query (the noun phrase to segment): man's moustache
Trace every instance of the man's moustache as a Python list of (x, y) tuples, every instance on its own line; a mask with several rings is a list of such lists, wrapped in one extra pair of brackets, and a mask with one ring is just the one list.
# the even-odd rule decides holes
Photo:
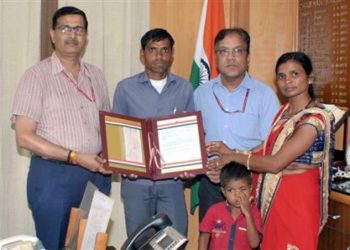
[(74, 39), (68, 39), (64, 41), (65, 44), (69, 44), (78, 45), (78, 41)]

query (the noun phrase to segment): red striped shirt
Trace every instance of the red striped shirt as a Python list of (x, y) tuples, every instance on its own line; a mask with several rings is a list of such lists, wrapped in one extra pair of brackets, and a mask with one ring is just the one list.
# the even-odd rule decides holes
[(70, 73), (66, 71), (54, 52), (52, 56), (42, 61), (25, 72), (20, 81), (14, 100), (12, 122), (15, 122), (15, 115), (22, 115), (31, 118), (37, 122), (37, 134), (51, 142), (65, 148), (74, 150), (85, 153), (99, 153), (101, 150), (101, 142), (99, 120), (99, 110), (110, 111), (110, 105), (106, 81), (104, 75), (101, 70), (94, 66), (83, 62), (81, 64), (78, 81), (76, 81)]

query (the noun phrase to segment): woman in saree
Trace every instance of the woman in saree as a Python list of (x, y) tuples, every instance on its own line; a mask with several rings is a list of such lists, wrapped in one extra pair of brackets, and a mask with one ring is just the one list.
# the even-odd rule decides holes
[(308, 250), (317, 249), (318, 236), (326, 222), (328, 215), (328, 195), (330, 166), (332, 162), (333, 146), (333, 115), (314, 99), (312, 81), (312, 64), (308, 56), (301, 52), (290, 52), (282, 55), (278, 60), (275, 68), (277, 84), (282, 96), (287, 99), (287, 103), (283, 105), (274, 120), (271, 131), (262, 148), (262, 154), (244, 153), (229, 149), (223, 142), (212, 142), (207, 145), (208, 154), (216, 154), (220, 157), (209, 163), (209, 171), (217, 171), (228, 162), (234, 161), (245, 165), (250, 170), (262, 173), (259, 177), (256, 194), (256, 202), (261, 211), (264, 224), (261, 250), (303, 249)]

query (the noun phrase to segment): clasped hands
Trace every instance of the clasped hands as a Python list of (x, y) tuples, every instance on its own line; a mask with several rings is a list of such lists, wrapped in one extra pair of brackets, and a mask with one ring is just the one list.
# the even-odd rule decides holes
[(77, 163), (82, 166), (93, 172), (97, 172), (106, 175), (112, 174), (112, 171), (106, 170), (103, 166), (103, 164), (107, 161), (101, 157), (103, 156), (92, 154), (77, 153)]

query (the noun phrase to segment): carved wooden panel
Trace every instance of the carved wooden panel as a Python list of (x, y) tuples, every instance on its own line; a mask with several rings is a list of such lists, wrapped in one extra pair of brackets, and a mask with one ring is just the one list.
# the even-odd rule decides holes
[(299, 4), (300, 11), (299, 18), (299, 24), (300, 30), (299, 43), (300, 49), (310, 55), (313, 61), (315, 77), (316, 77), (315, 86), (316, 97), (322, 102), (336, 104), (342, 106), (350, 106), (350, 73), (349, 69), (350, 57), (349, 49), (350, 45), (349, 35), (350, 23), (349, 13), (350, 9), (350, 1), (346, 0), (301, 0)]

